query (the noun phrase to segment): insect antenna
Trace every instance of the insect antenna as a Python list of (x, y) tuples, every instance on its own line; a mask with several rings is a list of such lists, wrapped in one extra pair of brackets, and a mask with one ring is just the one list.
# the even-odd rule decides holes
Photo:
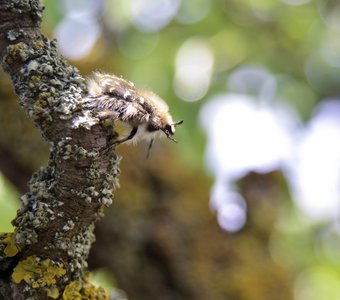
[(174, 123), (171, 124), (176, 126), (182, 124), (184, 121), (185, 120), (180, 120)]
[(167, 138), (176, 143), (178, 142), (172, 137), (172, 135), (173, 133), (166, 129), (162, 129), (162, 130), (165, 134)]
[(167, 138), (176, 143), (177, 143), (177, 140), (172, 137), (169, 135), (167, 135)]
[(148, 159), (150, 155), (151, 149), (153, 145), (154, 140), (153, 137), (150, 141), (147, 152), (146, 159)]

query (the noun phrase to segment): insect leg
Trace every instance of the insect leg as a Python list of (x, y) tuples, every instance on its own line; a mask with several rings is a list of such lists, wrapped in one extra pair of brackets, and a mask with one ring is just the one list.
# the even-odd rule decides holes
[(129, 135), (129, 136), (126, 137), (120, 140), (114, 142), (114, 144), (120, 144), (125, 142), (131, 139), (136, 135), (138, 128), (139, 127), (133, 127)]

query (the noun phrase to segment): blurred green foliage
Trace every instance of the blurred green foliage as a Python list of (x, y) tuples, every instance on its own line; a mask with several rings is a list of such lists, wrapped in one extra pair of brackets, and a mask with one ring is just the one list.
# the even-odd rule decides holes
[(16, 215), (16, 211), (19, 207), (18, 193), (15, 189), (4, 177), (0, 172), (0, 205), (1, 209), (0, 218), (0, 232), (12, 232), (14, 228), (11, 224), (11, 220), (12, 221)]

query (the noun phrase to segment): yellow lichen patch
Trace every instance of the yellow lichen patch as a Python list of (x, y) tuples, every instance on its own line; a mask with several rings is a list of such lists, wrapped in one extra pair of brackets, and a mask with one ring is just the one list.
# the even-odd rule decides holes
[(42, 40), (38, 40), (34, 43), (37, 48), (42, 48), (46, 45), (45, 44)]
[(28, 58), (28, 50), (27, 52), (28, 47), (25, 43), (21, 42), (18, 42), (20, 43), (9, 45), (7, 48), (7, 50), (9, 54), (7, 57), (6, 61), (8, 64), (13, 63), (13, 58), (16, 59), (20, 58), (22, 62), (23, 61), (26, 61)]
[(42, 286), (46, 285), (48, 286), (56, 284), (56, 280), (66, 274), (66, 270), (63, 268), (63, 264), (59, 263), (55, 263), (50, 260), (51, 259), (45, 259), (47, 260), (43, 260), (41, 264), (43, 269), (44, 275), (44, 279), (42, 282)]
[(108, 300), (109, 298), (109, 294), (101, 287), (97, 287), (90, 283), (86, 283), (84, 289), (84, 296), (86, 297), (82, 298), (87, 300), (87, 299), (91, 300), (94, 299), (99, 300), (103, 299), (104, 300)]
[(72, 281), (71, 283), (66, 286), (63, 295), (63, 300), (81, 300), (82, 298), (80, 291), (82, 287), (82, 282), (80, 281)]
[(24, 281), (29, 284), (34, 288), (38, 288), (45, 287), (46, 293), (47, 291), (47, 296), (54, 299), (58, 298), (59, 294), (58, 288), (56, 286), (57, 280), (61, 277), (66, 274), (66, 270), (63, 264), (59, 262), (55, 262), (49, 259), (41, 260), (38, 256), (33, 255), (26, 258), (18, 263), (18, 264), (14, 269), (12, 276), (13, 281), (18, 284), (22, 281)]
[(3, 238), (0, 242), (6, 245), (5, 249), (4, 250), (4, 254), (9, 257), (13, 257), (14, 256), (19, 252), (20, 252), (20, 248), (16, 245), (16, 233), (14, 232), (10, 233), (6, 233), (1, 235)]
[(85, 280), (85, 282), (78, 281), (74, 281), (67, 285), (64, 291), (63, 296), (63, 300), (74, 300), (72, 299), (81, 300), (108, 300), (109, 298), (109, 294), (101, 287), (97, 287), (89, 282), (88, 279), (88, 275)]
[(45, 289), (47, 293), (47, 296), (51, 298), (56, 299), (59, 297), (59, 291), (57, 287), (50, 287), (52, 288), (47, 288)]
[(36, 261), (36, 256), (29, 256), (24, 260), (20, 261), (13, 271), (12, 276), (13, 281), (18, 284), (19, 283), (23, 280), (28, 283), (32, 278), (37, 276), (37, 275), (41, 276), (41, 270), (38, 266), (37, 259)]
[(46, 107), (48, 103), (47, 102), (46, 100), (42, 99), (38, 100), (34, 103), (35, 106), (40, 107)]

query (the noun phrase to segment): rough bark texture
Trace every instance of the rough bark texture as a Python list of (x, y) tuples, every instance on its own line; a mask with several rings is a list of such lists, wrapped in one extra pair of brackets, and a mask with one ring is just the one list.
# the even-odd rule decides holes
[(69, 65), (58, 53), (55, 41), (51, 41), (41, 34), (39, 28), (43, 7), (38, 0), (0, 0), (0, 55), (2, 67), (10, 76), (21, 105), (40, 130), (43, 136), (52, 145), (48, 165), (34, 174), (29, 183), (29, 192), (21, 197), (22, 204), (17, 216), (13, 223), (17, 230), (13, 233), (3, 234), (0, 238), (0, 299), (55, 299), (59, 298), (72, 299), (85, 295), (90, 299), (109, 299), (104, 290), (99, 290), (90, 285), (85, 277), (88, 253), (94, 238), (93, 231), (95, 222), (101, 217), (104, 206), (111, 205), (112, 189), (118, 185), (117, 180), (119, 159), (113, 151), (111, 136), (113, 127), (100, 125), (95, 118), (89, 118), (86, 109), (86, 87), (83, 79), (75, 68)]

